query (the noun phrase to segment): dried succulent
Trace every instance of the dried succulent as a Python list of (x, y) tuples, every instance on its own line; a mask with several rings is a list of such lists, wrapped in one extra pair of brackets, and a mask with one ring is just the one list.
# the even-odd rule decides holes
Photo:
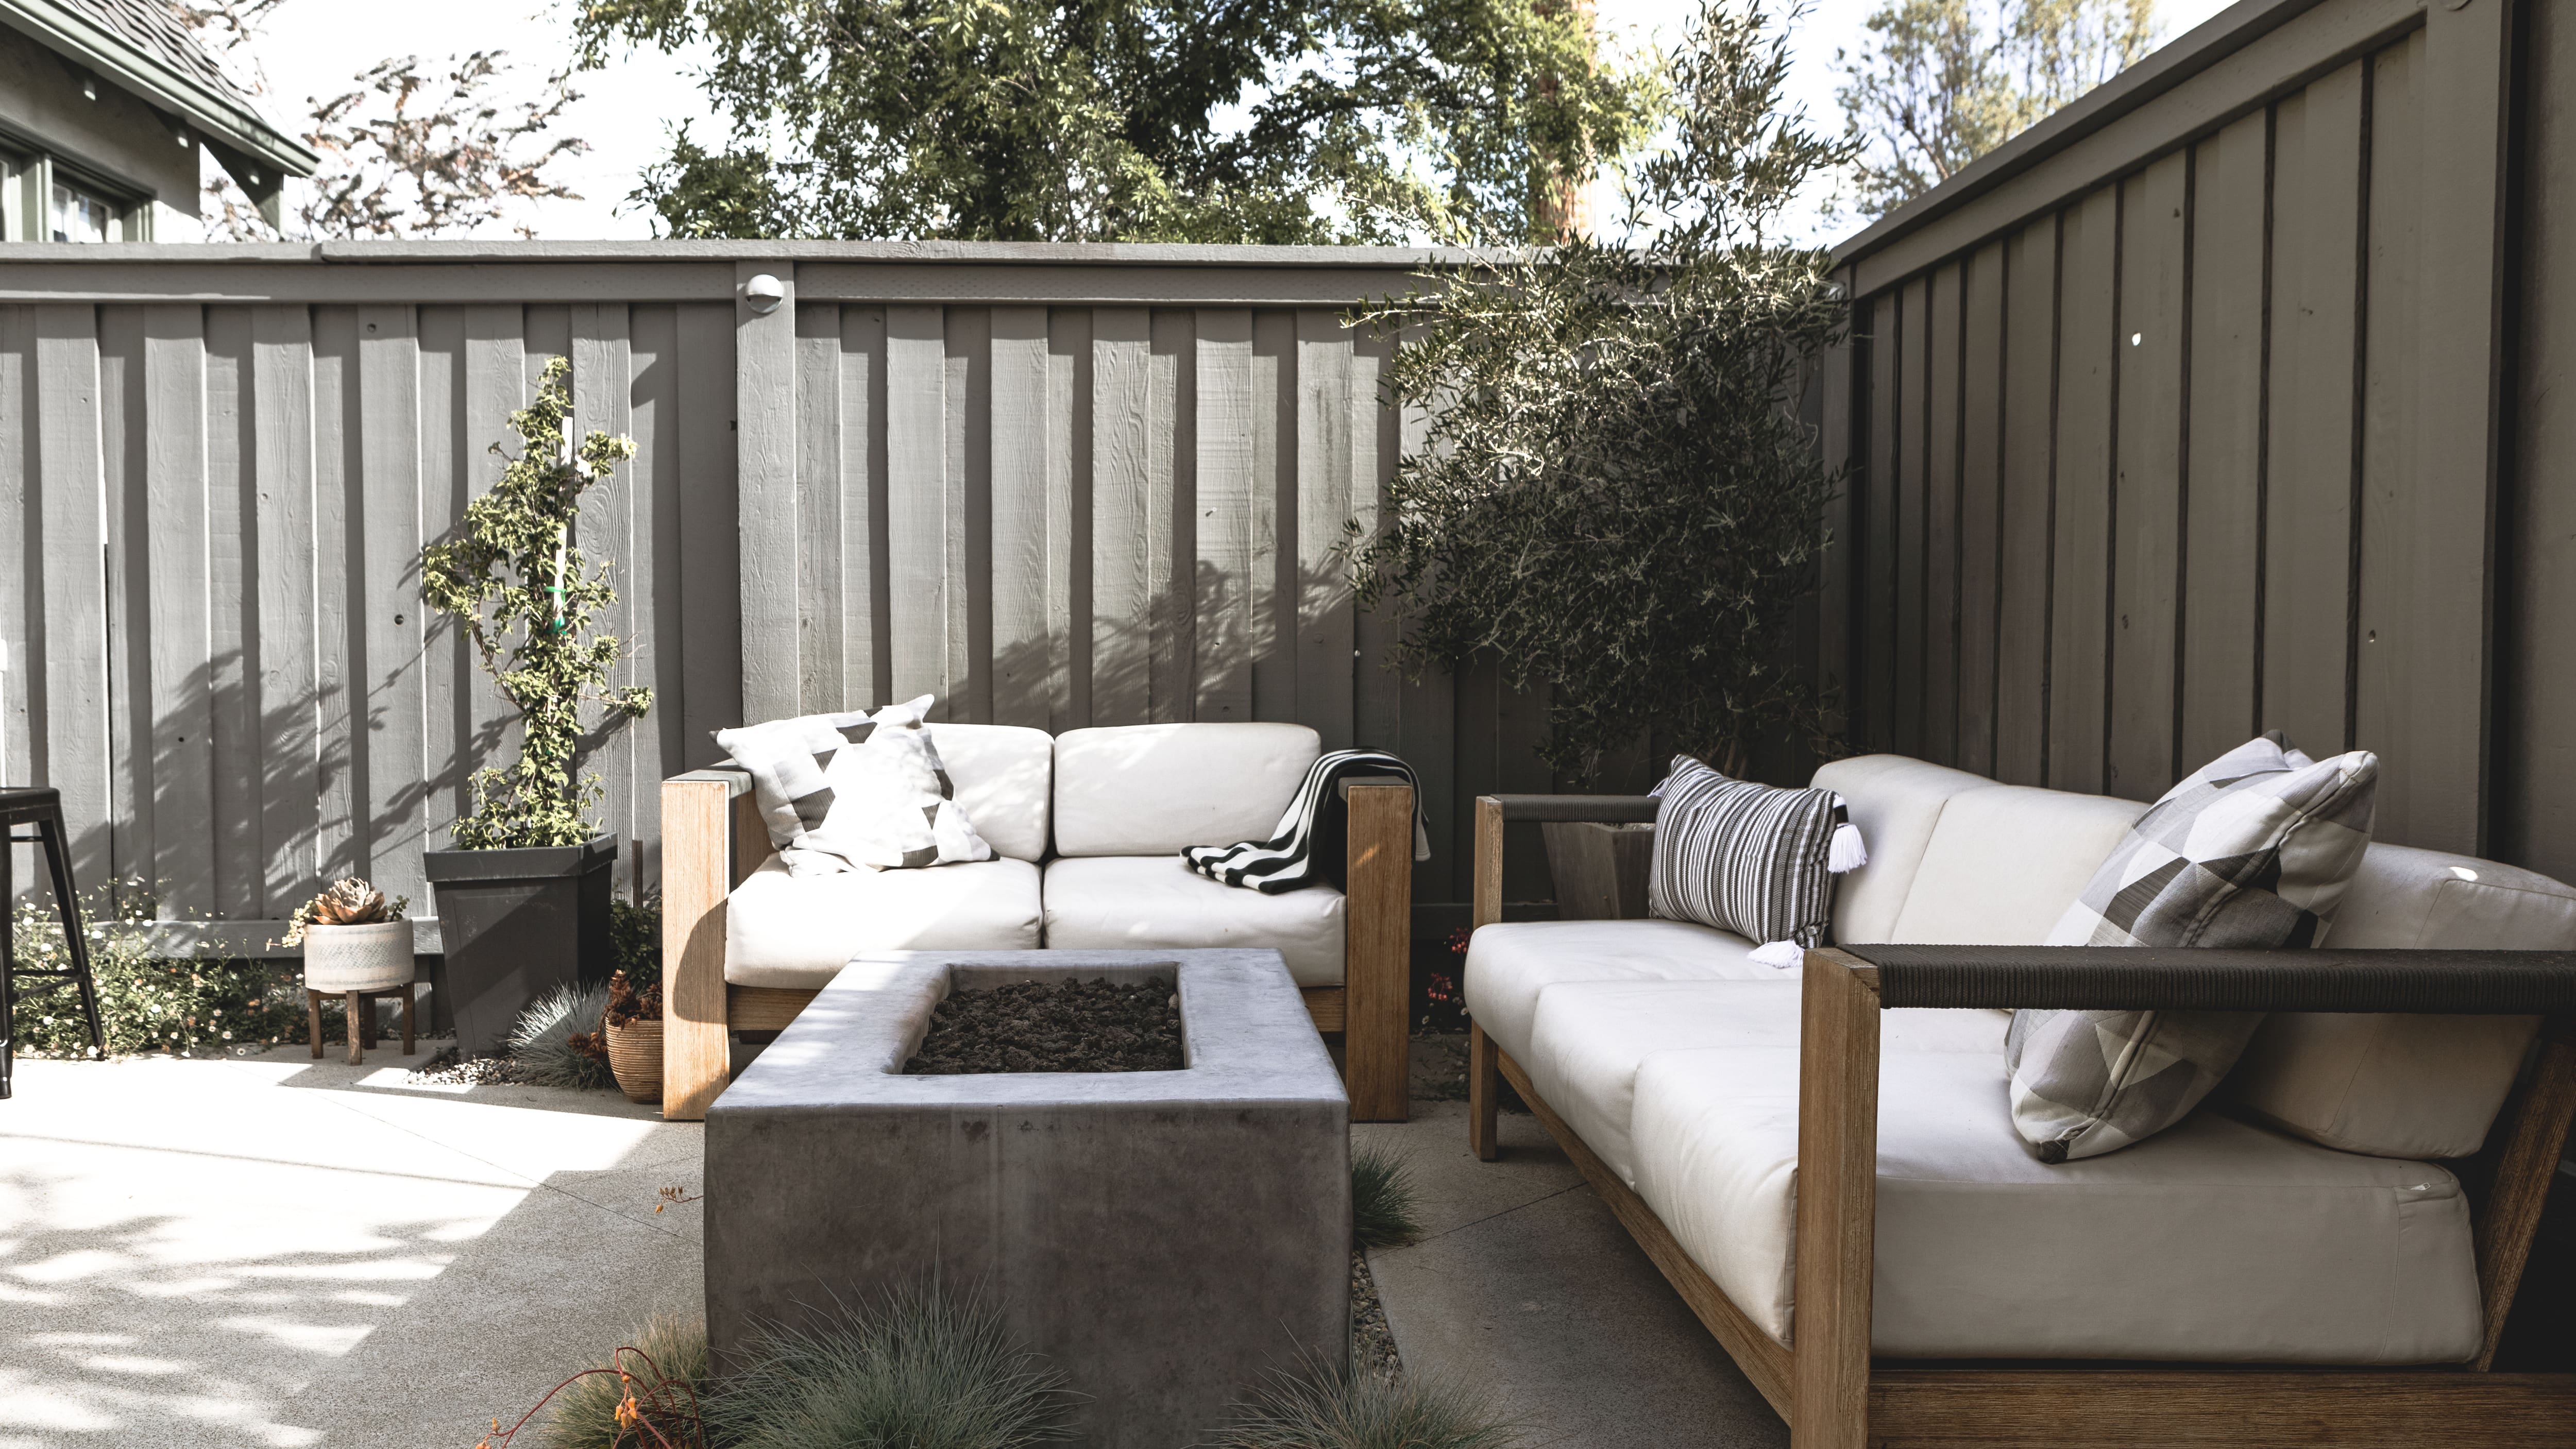
[(270, 943), (274, 946), (301, 947), (308, 927), (377, 924), (399, 919), (408, 906), (408, 897), (389, 898), (362, 878), (339, 879), (325, 891), (297, 907), (290, 917), (290, 930), (281, 940)]
[(621, 1029), (639, 1020), (653, 1021), (663, 1019), (662, 987), (657, 981), (639, 991), (624, 970), (613, 972), (610, 984), (610, 993), (605, 1015), (606, 1024)]

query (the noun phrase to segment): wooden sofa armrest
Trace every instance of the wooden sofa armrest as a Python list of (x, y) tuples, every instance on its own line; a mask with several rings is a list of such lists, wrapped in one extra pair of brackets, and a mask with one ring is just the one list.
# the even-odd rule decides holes
[(1343, 779), (1339, 788), (1348, 804), (1344, 1045), (1346, 1082), (1354, 1121), (1403, 1121), (1409, 1117), (1409, 1035), (1411, 878), (1415, 839), (1414, 790), (1403, 778), (1371, 776)]
[(1517, 822), (1560, 823), (1571, 822), (1652, 823), (1660, 802), (1652, 796), (1495, 794), (1477, 797), (1472, 890), (1471, 929), (1501, 920), (1505, 824)]
[(726, 1019), (725, 904), (730, 892), (772, 853), (748, 773), (730, 768), (691, 771), (663, 781), (661, 795), (664, 998), (664, 1116), (672, 1120), (700, 1120), (729, 1077), (730, 1049)]
[(2576, 952), (2518, 950), (2060, 947), (1859, 944), (1820, 954), (1850, 958), (1844, 969), (1868, 973), (1887, 1007), (2213, 1010), (2515, 1015), (2576, 1013)]

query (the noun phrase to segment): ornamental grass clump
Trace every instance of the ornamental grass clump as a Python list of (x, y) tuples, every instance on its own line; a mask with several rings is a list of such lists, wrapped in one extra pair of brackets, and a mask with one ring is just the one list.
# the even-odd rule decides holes
[(1397, 1377), (1311, 1362), (1303, 1374), (1276, 1373), (1240, 1407), (1236, 1420), (1208, 1441), (1207, 1449), (1518, 1449), (1529, 1442), (1521, 1427), (1502, 1417), (1479, 1391), (1456, 1379), (1410, 1374)]
[(1351, 1191), (1354, 1245), (1364, 1249), (1405, 1245), (1420, 1236), (1418, 1196), (1410, 1177), (1409, 1163), (1401, 1154), (1375, 1145), (1354, 1145), (1351, 1154)]
[(1362, 602), (1389, 604), (1403, 627), (1396, 657), (1412, 672), (1492, 656), (1512, 689), (1549, 686), (1544, 758), (1561, 772), (1588, 781), (1606, 753), (1652, 734), (1736, 773), (1755, 744), (1820, 730), (1819, 687), (1792, 663), (1792, 625), (1827, 541), (1825, 507), (1838, 485), (1795, 408), (1808, 371), (1845, 325), (1826, 250), (1781, 241), (1784, 210), (1806, 183), (1841, 168), (1854, 150), (1782, 106), (1790, 58), (1785, 28), (1763, 6), (1708, 3), (1667, 73), (1673, 92), (1671, 143), (1629, 173), (1624, 240), (1571, 234), (1545, 250), (1485, 249), (1464, 265), (1426, 272), (1410, 295), (1366, 310), (1365, 320), (1406, 338), (1391, 373), (1402, 404), (1425, 409), (1429, 436), (1400, 465), (1374, 535), (1353, 522), (1347, 547)]
[(773, 1327), (759, 1335), (748, 1351), (750, 1367), (723, 1380), (709, 1411), (725, 1442), (747, 1449), (1020, 1449), (1071, 1438), (1064, 1417), (1072, 1399), (1061, 1376), (1010, 1340), (998, 1311), (980, 1300), (950, 1296), (935, 1287), (893, 1291), (873, 1305), (810, 1328)]
[(587, 815), (605, 790), (598, 776), (577, 771), (588, 706), (605, 709), (603, 724), (642, 717), (653, 702), (650, 688), (611, 684), (624, 645), (616, 636), (590, 634), (593, 614), (616, 600), (606, 563), (593, 569), (575, 540), (581, 495), (607, 481), (614, 464), (634, 455), (634, 440), (593, 430), (575, 446), (567, 427), (572, 411), (566, 359), (548, 362), (535, 400), (510, 419), (523, 444), (493, 489), (468, 505), (461, 537), (427, 546), (420, 557), (424, 596), (432, 608), (459, 619), (479, 661), (520, 716), (520, 757), (505, 768), (483, 768), (470, 778), (475, 804), (451, 827), (454, 845), (467, 849), (567, 846), (585, 843), (598, 831)]
[(616, 1086), (602, 1033), (611, 988), (602, 985), (561, 985), (523, 1012), (508, 1036), (508, 1054), (518, 1065), (519, 1079), (542, 1085), (584, 1090)]
[(535, 1449), (642, 1449), (655, 1445), (655, 1433), (670, 1444), (696, 1449), (707, 1440), (701, 1410), (713, 1382), (704, 1322), (663, 1315), (649, 1320), (617, 1353), (559, 1388), (536, 1427)]

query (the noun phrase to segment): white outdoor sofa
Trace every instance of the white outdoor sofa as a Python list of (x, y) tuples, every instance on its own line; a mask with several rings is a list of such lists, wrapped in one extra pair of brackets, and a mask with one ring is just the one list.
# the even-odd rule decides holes
[[(1839, 884), (1830, 947), (1786, 973), (1746, 960), (1753, 942), (1663, 919), (1499, 923), (1505, 821), (1652, 821), (1656, 802), (1640, 797), (1498, 796), (1478, 800), (1475, 922), (1463, 987), (1472, 1018), (1470, 1140), (1480, 1158), (1495, 1157), (1499, 1081), (1508, 1080), (1791, 1429), (1798, 1445), (2576, 1444), (2576, 1374), (2493, 1373), (2494, 1352), (2576, 1104), (2576, 890), (2531, 872), (2467, 857), (2374, 844), (2322, 948), (2298, 952), (2035, 947), (2144, 807), (2124, 800), (2016, 787), (1899, 756), (1829, 763), (1814, 782), (1845, 795), (1871, 861)], [(2011, 1006), (2274, 1011), (2212, 1104), (2169, 1131), (2120, 1151), (2051, 1167), (2032, 1157), (2011, 1126), (2001, 1052)], [(2476, 1153), (2495, 1129), (2493, 1187), (2476, 1216), (2444, 1160)], [(2538, 1035), (2539, 1063), (2514, 1090)]]
[(1414, 793), (1401, 779), (1348, 780), (1348, 895), (1326, 883), (1273, 895), (1217, 883), (1186, 868), (1181, 848), (1268, 837), (1320, 749), (1312, 728), (1278, 723), (1197, 723), (1082, 729), (1055, 736), (1025, 727), (937, 723), (933, 735), (959, 802), (997, 858), (926, 868), (793, 877), (772, 850), (745, 772), (729, 768), (684, 773), (662, 784), (666, 1118), (699, 1120), (730, 1077), (730, 1032), (783, 1029), (854, 955), (884, 949), (956, 949), (1272, 947), (1280, 950), (1320, 1030), (1343, 1033), (1353, 1117), (1401, 1121), (1406, 1114), (1406, 1034)]

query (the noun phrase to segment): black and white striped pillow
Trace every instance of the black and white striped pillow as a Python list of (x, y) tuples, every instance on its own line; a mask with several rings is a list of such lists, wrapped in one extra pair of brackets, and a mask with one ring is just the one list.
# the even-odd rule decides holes
[(1670, 776), (1653, 792), (1660, 797), (1648, 891), (1649, 916), (1693, 922), (1733, 932), (1761, 946), (1752, 959), (1783, 968), (1800, 963), (1803, 949), (1821, 944), (1830, 919), (1832, 876), (1866, 863), (1866, 853), (1838, 794), (1820, 789), (1782, 789), (1729, 778), (1691, 756), (1675, 756)]

